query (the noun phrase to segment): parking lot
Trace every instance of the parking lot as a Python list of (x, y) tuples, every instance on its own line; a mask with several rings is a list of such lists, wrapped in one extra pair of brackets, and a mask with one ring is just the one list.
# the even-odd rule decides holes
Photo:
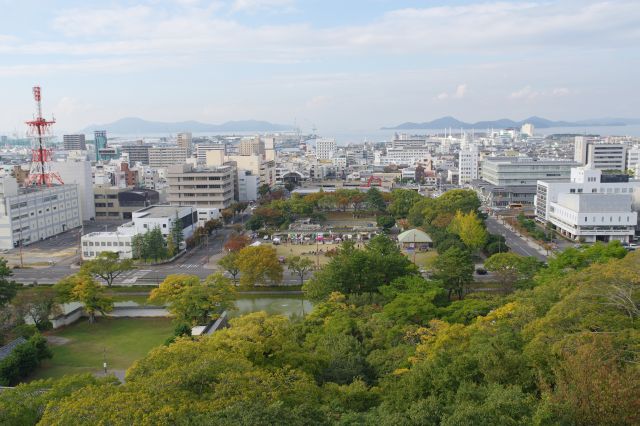
[[(82, 228), (75, 228), (47, 239), (35, 242), (22, 248), (22, 261), (20, 254), (20, 248), (16, 248), (3, 252), (0, 256), (5, 257), (11, 266), (23, 264), (24, 266), (37, 267), (46, 267), (52, 264), (65, 263), (72, 263), (78, 254), (80, 239)], [(100, 231), (114, 231), (122, 222), (99, 222), (89, 221), (84, 223), (84, 234)]]

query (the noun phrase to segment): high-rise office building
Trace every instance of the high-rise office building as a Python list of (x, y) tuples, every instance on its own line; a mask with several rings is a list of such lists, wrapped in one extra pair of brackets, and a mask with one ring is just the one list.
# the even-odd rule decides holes
[(615, 170), (622, 171), (626, 169), (627, 155), (627, 148), (624, 144), (603, 143), (599, 139), (589, 138), (582, 136), (576, 136), (574, 142), (574, 160), (578, 162), (582, 165), (591, 165), (593, 168), (603, 170)]
[(324, 160), (332, 158), (335, 152), (337, 147), (335, 139), (320, 139), (316, 141), (316, 155), (317, 159), (324, 159)]
[(480, 175), (479, 171), (480, 169), (479, 164), (479, 152), (476, 145), (471, 145), (468, 149), (459, 151), (459, 183), (464, 184), (479, 179)]
[(168, 146), (161, 147), (149, 148), (149, 165), (152, 167), (167, 167), (176, 164), (182, 164), (186, 163), (187, 155), (187, 149), (182, 147)]
[(63, 135), (63, 146), (64, 150), (86, 150), (85, 134), (73, 134), (69, 135)]
[(94, 141), (96, 157), (97, 162), (102, 160), (100, 150), (107, 148), (107, 134), (106, 130), (95, 130), (94, 133)]
[(121, 153), (127, 153), (129, 157), (129, 162), (132, 166), (136, 163), (140, 163), (144, 165), (149, 165), (149, 152), (150, 146), (140, 142), (133, 144), (128, 144), (121, 147)]
[(265, 151), (265, 145), (263, 141), (258, 137), (251, 138), (246, 138), (241, 140), (239, 147), (239, 155), (264, 155)]
[(183, 132), (177, 134), (177, 143), (178, 147), (186, 149), (187, 155), (191, 155), (192, 151), (192, 133), (190, 132)]
[(534, 136), (534, 125), (530, 123), (524, 123), (521, 127), (521, 134), (529, 136)]

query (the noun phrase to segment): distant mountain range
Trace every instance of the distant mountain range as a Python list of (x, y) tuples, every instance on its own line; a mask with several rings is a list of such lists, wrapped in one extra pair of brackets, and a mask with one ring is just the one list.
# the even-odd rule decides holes
[(555, 121), (535, 116), (520, 121), (516, 121), (509, 119), (502, 119), (491, 121), (483, 121), (472, 123), (463, 122), (451, 116), (447, 116), (427, 122), (418, 123), (412, 122), (406, 122), (394, 127), (383, 127), (382, 130), (399, 130), (422, 129), (443, 129), (448, 128), (461, 129), (513, 128), (519, 128), (525, 123), (531, 123), (537, 128), (564, 127), (583, 127), (606, 126), (622, 126), (640, 124), (640, 119), (610, 118), (593, 119), (576, 121), (572, 122), (566, 121)]
[(130, 117), (121, 119), (111, 123), (96, 125), (91, 125), (81, 131), (84, 133), (91, 133), (96, 130), (105, 130), (109, 133), (116, 134), (137, 134), (139, 135), (150, 134), (188, 132), (198, 133), (205, 132), (266, 132), (291, 130), (294, 126), (275, 124), (264, 121), (251, 120), (237, 121), (230, 121), (220, 124), (210, 124), (194, 121), (172, 122), (159, 122), (149, 121), (139, 118)]

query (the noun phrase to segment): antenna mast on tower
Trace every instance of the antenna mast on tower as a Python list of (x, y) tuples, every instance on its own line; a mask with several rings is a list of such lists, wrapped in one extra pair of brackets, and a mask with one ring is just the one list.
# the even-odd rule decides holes
[(32, 149), (32, 160), (29, 175), (25, 182), (25, 186), (52, 186), (54, 180), (63, 185), (63, 182), (58, 173), (52, 171), (50, 164), (52, 156), (52, 150), (46, 147), (45, 141), (50, 137), (50, 127), (55, 123), (55, 119), (49, 121), (42, 117), (41, 94), (41, 90), (40, 86), (33, 86), (33, 93), (36, 104), (36, 115), (32, 121), (25, 122), (29, 127), (29, 135), (34, 139), (35, 143)]

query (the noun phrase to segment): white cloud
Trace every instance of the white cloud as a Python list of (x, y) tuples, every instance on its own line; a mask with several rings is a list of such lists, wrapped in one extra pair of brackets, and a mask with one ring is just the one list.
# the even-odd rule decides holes
[[(388, 55), (468, 52), (521, 53), (527, 50), (581, 46), (588, 49), (634, 47), (640, 40), (636, 24), (640, 19), (640, 9), (636, 1), (598, 2), (546, 2), (516, 3), (497, 2), (460, 6), (444, 6), (396, 10), (366, 24), (326, 27), (307, 24), (247, 25), (220, 13), (220, 2), (210, 3), (187, 0), (176, 0), (188, 5), (173, 11), (160, 3), (127, 7), (84, 8), (61, 10), (51, 24), (59, 36), (54, 35), (38, 41), (7, 44), (0, 41), (0, 52), (22, 55), (37, 55), (45, 53), (92, 56), (109, 55), (115, 56), (136, 55), (143, 61), (147, 55), (191, 55), (196, 58), (206, 55), (216, 61), (269, 62), (294, 62), (334, 57), (338, 59), (355, 55), (380, 54)], [(253, 11), (292, 7), (293, 0), (235, 0), (230, 7), (237, 11)]]
[(438, 100), (455, 99), (463, 99), (467, 91), (467, 85), (468, 84), (464, 83), (463, 84), (459, 84), (454, 91), (450, 94), (446, 92), (443, 92), (439, 94), (434, 98)]
[(323, 95), (319, 95), (313, 97), (307, 101), (306, 106), (309, 108), (314, 108), (321, 107), (326, 105), (331, 102), (331, 97), (329, 96)]
[(266, 10), (291, 10), (295, 2), (294, 0), (235, 0), (230, 9), (235, 12), (241, 11), (253, 13)]
[(539, 92), (536, 91), (531, 88), (531, 86), (526, 86), (512, 93), (508, 96), (512, 99), (532, 99), (538, 96)]
[(523, 99), (532, 100), (539, 97), (559, 97), (568, 95), (572, 92), (567, 88), (565, 87), (549, 89), (539, 90), (534, 89), (529, 85), (526, 86), (509, 94), (509, 98), (514, 100)]
[(554, 96), (564, 96), (570, 94), (570, 90), (567, 88), (563, 88), (556, 88), (551, 91), (551, 94)]

